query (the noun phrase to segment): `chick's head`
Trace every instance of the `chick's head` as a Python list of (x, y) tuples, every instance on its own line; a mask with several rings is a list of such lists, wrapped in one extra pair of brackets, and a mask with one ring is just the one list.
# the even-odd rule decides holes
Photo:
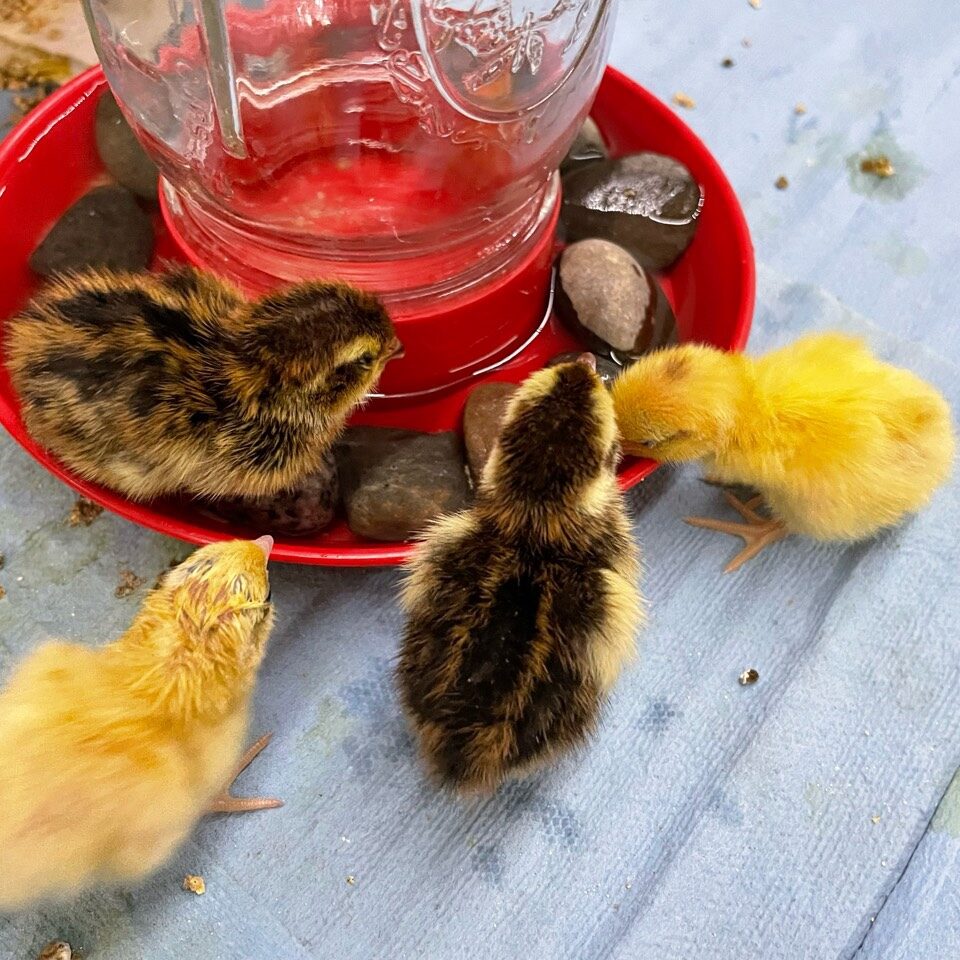
[(702, 459), (721, 448), (736, 424), (743, 383), (738, 373), (742, 358), (705, 346), (690, 344), (654, 352), (632, 365), (614, 381), (611, 391), (624, 451), (633, 455), (650, 457), (667, 463)]
[(525, 505), (549, 511), (570, 506), (602, 477), (611, 477), (620, 453), (612, 400), (596, 373), (594, 357), (588, 354), (577, 361), (540, 370), (528, 378), (517, 391), (505, 415), (498, 441), (484, 470), (483, 488), (490, 489), (508, 505)]
[(297, 417), (348, 412), (372, 389), (389, 360), (400, 354), (401, 347), (381, 299), (343, 283), (310, 282), (298, 284), (271, 294), (252, 304), (240, 335), (244, 356), (250, 361), (251, 397), (259, 404), (271, 405), (274, 413)]
[(275, 620), (266, 565), (273, 538), (265, 537), (255, 541), (234, 541), (209, 545), (200, 549), (168, 573), (147, 600), (127, 639), (130, 653), (144, 668), (138, 685), (182, 717), (223, 712), (252, 689)]

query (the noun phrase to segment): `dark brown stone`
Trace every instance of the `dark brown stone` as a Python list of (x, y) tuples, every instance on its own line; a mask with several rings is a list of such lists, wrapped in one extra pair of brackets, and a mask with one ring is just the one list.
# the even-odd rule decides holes
[(96, 108), (95, 129), (97, 149), (101, 159), (110, 174), (123, 186), (147, 200), (157, 201), (159, 171), (142, 146), (124, 117), (112, 94), (108, 91), (101, 96)]
[(510, 400), (517, 388), (514, 384), (498, 382), (480, 384), (469, 394), (464, 411), (464, 439), (471, 475), (476, 484), (479, 480), (484, 466), (497, 439), (503, 417)]
[(350, 529), (356, 534), (376, 540), (397, 541), (409, 539), (421, 532), (433, 518), (465, 508), (469, 501), (470, 491), (460, 437), (453, 432), (425, 433), (391, 428), (355, 427), (347, 430), (336, 449), (344, 505)]
[(325, 457), (320, 469), (300, 483), (295, 489), (271, 497), (255, 499), (239, 498), (218, 501), (210, 506), (210, 510), (229, 522), (243, 525), (260, 534), (292, 537), (309, 536), (325, 529), (332, 522), (339, 498), (339, 485), (336, 458), (329, 452)]
[(103, 186), (93, 190), (82, 197), (56, 222), (30, 258), (30, 268), (42, 275), (49, 276), (72, 270), (82, 270), (95, 267), (137, 271), (147, 268), (153, 250), (154, 234), (151, 220), (141, 209), (132, 193), (120, 186)]
[(670, 157), (650, 152), (628, 155), (615, 159), (588, 163), (574, 170), (565, 177), (562, 215), (566, 239), (571, 242), (591, 238), (602, 238), (621, 245), (631, 252), (642, 266), (654, 270), (664, 270), (673, 264), (688, 246), (695, 233), (703, 196), (701, 189), (685, 166)]
[(676, 342), (676, 321), (668, 300), (656, 279), (623, 248), (604, 240), (590, 239), (571, 245), (563, 253), (559, 262), (555, 304), (556, 312), (583, 340), (586, 346), (598, 354), (610, 356), (622, 365), (652, 350)]

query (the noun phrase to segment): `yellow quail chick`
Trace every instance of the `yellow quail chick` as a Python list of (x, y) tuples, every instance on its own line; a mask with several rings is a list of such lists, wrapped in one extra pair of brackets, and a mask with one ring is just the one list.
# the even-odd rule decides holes
[(251, 695), (273, 622), (266, 563), (273, 540), (266, 536), (258, 541), (235, 541), (203, 547), (171, 571), (145, 601), (129, 629), (116, 641), (99, 648), (52, 641), (35, 650), (14, 672), (0, 698), (0, 911), (18, 910), (37, 900), (69, 897), (94, 884), (131, 882), (151, 873), (173, 854), (205, 812), (235, 812), (279, 806), (281, 801), (233, 798), (225, 788), (269, 741), (264, 737), (241, 758)]

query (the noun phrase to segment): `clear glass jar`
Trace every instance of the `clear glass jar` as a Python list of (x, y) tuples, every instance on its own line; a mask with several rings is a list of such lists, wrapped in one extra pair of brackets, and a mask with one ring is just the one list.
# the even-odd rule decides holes
[(83, 0), (107, 78), (128, 119), (161, 167), (167, 221), (189, 256), (253, 290), (304, 277), (335, 276), (375, 289), (403, 316), (469, 294), (520, 263), (550, 226), (559, 194), (555, 171), (593, 100), (608, 50), (614, 0)]

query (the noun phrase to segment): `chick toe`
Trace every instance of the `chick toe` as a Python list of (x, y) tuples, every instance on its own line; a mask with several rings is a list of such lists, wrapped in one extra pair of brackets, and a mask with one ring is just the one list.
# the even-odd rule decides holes
[(260, 738), (243, 754), (238, 763), (233, 776), (228, 784), (211, 802), (207, 809), (207, 814), (224, 813), (240, 813), (279, 808), (283, 806), (283, 801), (276, 798), (258, 798), (236, 797), (229, 792), (233, 784), (240, 775), (265, 748), (272, 740), (272, 733), (268, 733)]
[(693, 526), (737, 536), (744, 540), (746, 545), (724, 568), (725, 573), (735, 572), (767, 547), (790, 535), (782, 521), (763, 517), (755, 511), (762, 504), (762, 497), (758, 495), (744, 503), (729, 491), (724, 490), (724, 499), (747, 522), (739, 523), (700, 517), (686, 517), (685, 522)]

